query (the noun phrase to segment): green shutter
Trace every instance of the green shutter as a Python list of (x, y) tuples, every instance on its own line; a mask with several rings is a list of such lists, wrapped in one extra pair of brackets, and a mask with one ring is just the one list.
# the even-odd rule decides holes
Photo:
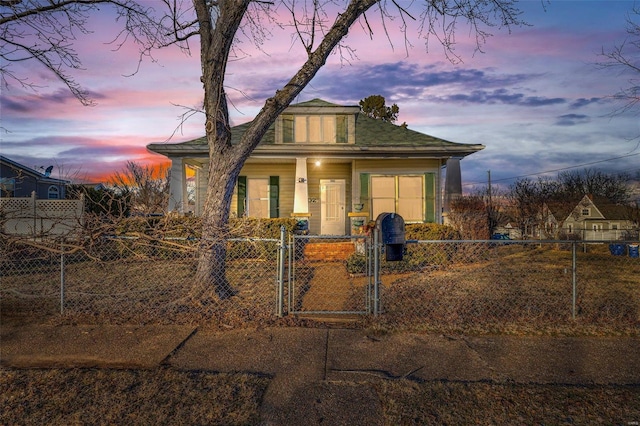
[(364, 206), (364, 211), (370, 211), (369, 204), (370, 206), (369, 197), (369, 181), (370, 173), (360, 173), (360, 201)]
[(237, 192), (238, 190), (237, 199), (237, 213), (238, 217), (245, 217), (245, 210), (247, 201), (246, 197), (247, 197), (247, 176), (239, 176), (237, 183)]
[(347, 116), (345, 115), (337, 115), (336, 118), (336, 143), (347, 143), (348, 139)]
[(282, 118), (282, 127), (283, 143), (294, 143), (294, 117), (291, 115), (283, 115)]
[(435, 177), (435, 173), (425, 173), (425, 201), (426, 205), (425, 216), (425, 221), (429, 223), (436, 223), (436, 204)]
[(270, 196), (269, 205), (270, 211), (269, 218), (279, 218), (279, 176), (269, 176), (269, 198)]

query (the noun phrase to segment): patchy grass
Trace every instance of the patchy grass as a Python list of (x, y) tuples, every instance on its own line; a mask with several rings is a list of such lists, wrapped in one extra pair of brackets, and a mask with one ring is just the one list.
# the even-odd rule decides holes
[[(260, 405), (270, 379), (249, 374), (220, 374), (199, 371), (187, 372), (163, 368), (151, 370), (75, 369), (25, 370), (0, 369), (0, 424), (22, 425), (39, 424), (55, 425), (110, 424), (144, 425), (151, 424), (251, 425), (260, 424)], [(640, 421), (640, 386), (531, 384), (480, 382), (415, 382), (407, 380), (379, 380), (371, 383), (377, 393), (382, 412), (380, 423), (385, 425), (532, 424), (582, 424), (633, 425)], [(348, 410), (368, 410), (372, 407), (351, 406)], [(314, 407), (297, 406), (296, 410), (313, 410)]]
[(587, 253), (577, 253), (575, 311), (573, 303), (573, 285), (572, 252), (555, 246), (531, 243), (526, 245), (507, 245), (493, 247), (466, 245), (460, 250), (452, 245), (441, 246), (453, 260), (447, 267), (440, 266), (424, 270), (420, 273), (407, 275), (389, 285), (385, 285), (382, 292), (382, 308), (384, 312), (372, 325), (383, 329), (436, 331), (440, 332), (531, 334), (592, 335), (638, 335), (640, 331), (640, 261), (626, 257), (613, 256), (597, 247), (590, 247)]
[(137, 425), (162, 424), (204, 424), (253, 425), (259, 422), (259, 407), (268, 384), (269, 378), (242, 374), (218, 374), (206, 372), (183, 372), (170, 369), (142, 370), (66, 369), (38, 370), (16, 370), (0, 369), (0, 424), (9, 425), (39, 424), (44, 425), (120, 424)]
[(545, 424), (554, 425), (567, 424), (590, 425), (598, 424), (617, 425), (636, 425), (640, 420), (640, 386), (584, 386), (521, 384), (501, 384), (482, 382), (463, 383), (459, 382), (435, 382), (417, 383), (406, 381), (381, 381), (376, 384), (387, 425), (424, 425), (428, 424), (447, 425), (472, 425)]

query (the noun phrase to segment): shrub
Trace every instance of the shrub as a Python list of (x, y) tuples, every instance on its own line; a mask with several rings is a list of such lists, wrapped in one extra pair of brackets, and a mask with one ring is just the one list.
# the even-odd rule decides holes
[(418, 223), (414, 224), (409, 224), (405, 225), (405, 235), (407, 240), (461, 240), (461, 235), (457, 230), (451, 226), (432, 223)]

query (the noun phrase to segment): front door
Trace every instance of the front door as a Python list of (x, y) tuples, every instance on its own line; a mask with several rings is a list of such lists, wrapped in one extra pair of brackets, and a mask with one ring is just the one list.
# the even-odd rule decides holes
[(345, 228), (345, 179), (320, 179), (321, 206), (321, 235), (343, 235), (346, 233)]

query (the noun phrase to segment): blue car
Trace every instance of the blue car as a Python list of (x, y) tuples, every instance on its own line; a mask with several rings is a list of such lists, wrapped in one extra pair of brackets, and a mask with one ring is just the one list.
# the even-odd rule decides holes
[(511, 238), (506, 234), (499, 234), (499, 233), (491, 236), (491, 239), (494, 240), (510, 240)]

